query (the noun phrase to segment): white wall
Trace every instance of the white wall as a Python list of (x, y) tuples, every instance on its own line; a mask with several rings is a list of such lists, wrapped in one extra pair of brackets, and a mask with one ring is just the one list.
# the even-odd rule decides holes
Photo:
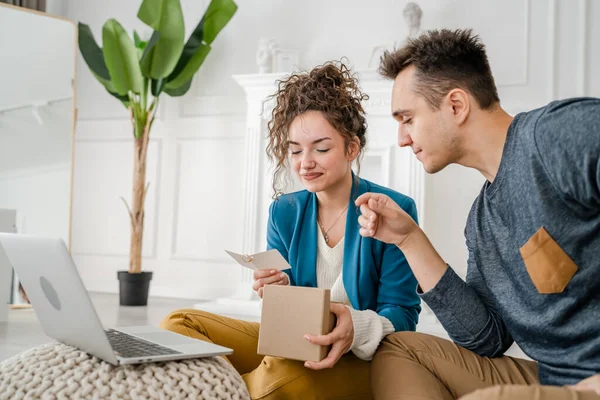
[[(234, 291), (239, 280), (239, 269), (227, 259), (222, 249), (243, 250), (242, 219), (246, 123), (244, 93), (230, 75), (256, 73), (255, 54), (259, 36), (273, 37), (285, 48), (299, 50), (301, 66), (307, 68), (345, 55), (356, 69), (366, 69), (373, 46), (402, 40), (408, 31), (401, 16), (405, 1), (389, 0), (333, 0), (327, 1), (239, 0), (239, 12), (220, 35), (187, 96), (181, 99), (164, 98), (152, 135), (148, 175), (151, 186), (148, 196), (144, 245), (144, 268), (156, 272), (151, 288), (154, 295), (206, 298), (228, 295)], [(587, 94), (600, 95), (600, 77), (591, 72), (600, 69), (600, 28), (591, 24), (600, 17), (600, 3), (592, 0), (512, 0), (481, 2), (472, 0), (442, 1), (418, 1), (424, 12), (422, 29), (472, 27), (486, 43), (503, 104), (512, 113), (542, 105), (555, 98)], [(112, 292), (117, 290), (116, 271), (127, 268), (129, 229), (127, 215), (119, 197), (129, 198), (131, 183), (131, 128), (121, 105), (107, 94), (91, 75), (79, 56), (77, 94), (80, 107), (76, 141), (73, 223), (73, 251), (88, 289)], [(425, 184), (425, 229), (444, 258), (463, 274), (466, 261), (463, 232), (466, 215), (483, 181), (477, 173), (456, 167), (427, 178)], [(114, 16), (129, 30), (135, 28), (148, 35), (148, 30), (135, 18), (140, 2), (78, 0), (68, 2), (68, 15), (72, 20), (88, 23), (99, 41), (102, 23)], [(208, 2), (182, 0), (188, 32), (195, 26)], [(389, 145), (396, 144), (396, 132), (392, 123), (376, 122), (371, 129), (389, 129)]]

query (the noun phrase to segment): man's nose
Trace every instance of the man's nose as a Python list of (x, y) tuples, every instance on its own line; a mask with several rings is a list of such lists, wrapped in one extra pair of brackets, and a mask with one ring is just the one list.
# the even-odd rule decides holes
[(400, 147), (404, 147), (409, 146), (412, 144), (412, 140), (406, 129), (400, 124), (399, 128), (398, 129), (398, 144)]

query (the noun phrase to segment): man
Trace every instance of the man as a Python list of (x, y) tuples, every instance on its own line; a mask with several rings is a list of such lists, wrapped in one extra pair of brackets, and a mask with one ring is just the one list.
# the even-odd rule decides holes
[[(554, 102), (542, 108), (512, 117), (501, 108), (484, 46), (469, 30), (431, 31), (381, 58), (380, 73), (393, 80), (392, 113), (399, 124), (398, 137), (400, 147), (410, 146), (428, 173), (435, 173), (454, 163), (479, 170), (488, 179), (472, 207), (465, 231), (469, 256), (466, 282), (462, 281), (437, 253), (422, 230), (392, 200), (383, 195), (367, 193), (359, 197), (361, 234), (397, 245), (405, 255), (419, 283), (418, 290), (423, 300), (430, 306), (454, 342), (415, 332), (394, 333), (381, 344), (372, 364), (371, 381), (375, 399), (454, 399), (465, 395), (469, 399), (600, 399), (600, 99), (573, 99)], [(532, 361), (502, 356), (515, 340)]]

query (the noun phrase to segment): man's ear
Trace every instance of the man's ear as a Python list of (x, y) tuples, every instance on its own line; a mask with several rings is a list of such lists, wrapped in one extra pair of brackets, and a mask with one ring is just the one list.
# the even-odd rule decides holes
[(459, 88), (455, 88), (448, 93), (447, 98), (456, 122), (460, 125), (464, 123), (469, 115), (471, 106), (471, 100), (467, 92)]
[(358, 156), (360, 152), (360, 139), (356, 136), (354, 136), (350, 142), (348, 148), (348, 160), (349, 162), (353, 162)]

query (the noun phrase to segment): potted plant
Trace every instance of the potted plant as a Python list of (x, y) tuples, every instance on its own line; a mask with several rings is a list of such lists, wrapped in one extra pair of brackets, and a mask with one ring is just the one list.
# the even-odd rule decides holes
[(143, 41), (135, 31), (132, 39), (118, 21), (110, 18), (102, 27), (102, 48), (98, 46), (88, 25), (79, 22), (78, 38), (80, 51), (91, 72), (110, 94), (120, 101), (128, 111), (133, 130), (134, 152), (133, 190), (130, 208), (123, 198), (129, 214), (131, 232), (129, 270), (117, 272), (120, 283), (120, 305), (146, 305), (152, 272), (142, 272), (141, 262), (144, 219), (144, 202), (148, 187), (146, 180), (146, 160), (149, 137), (160, 97), (164, 94), (175, 97), (184, 95), (189, 89), (194, 75), (201, 66), (211, 49), (211, 44), (237, 10), (237, 6), (233, 0), (212, 0), (200, 21), (184, 44), (185, 32), (180, 0), (143, 0), (137, 15), (140, 20), (152, 28), (153, 32), (149, 40)]

